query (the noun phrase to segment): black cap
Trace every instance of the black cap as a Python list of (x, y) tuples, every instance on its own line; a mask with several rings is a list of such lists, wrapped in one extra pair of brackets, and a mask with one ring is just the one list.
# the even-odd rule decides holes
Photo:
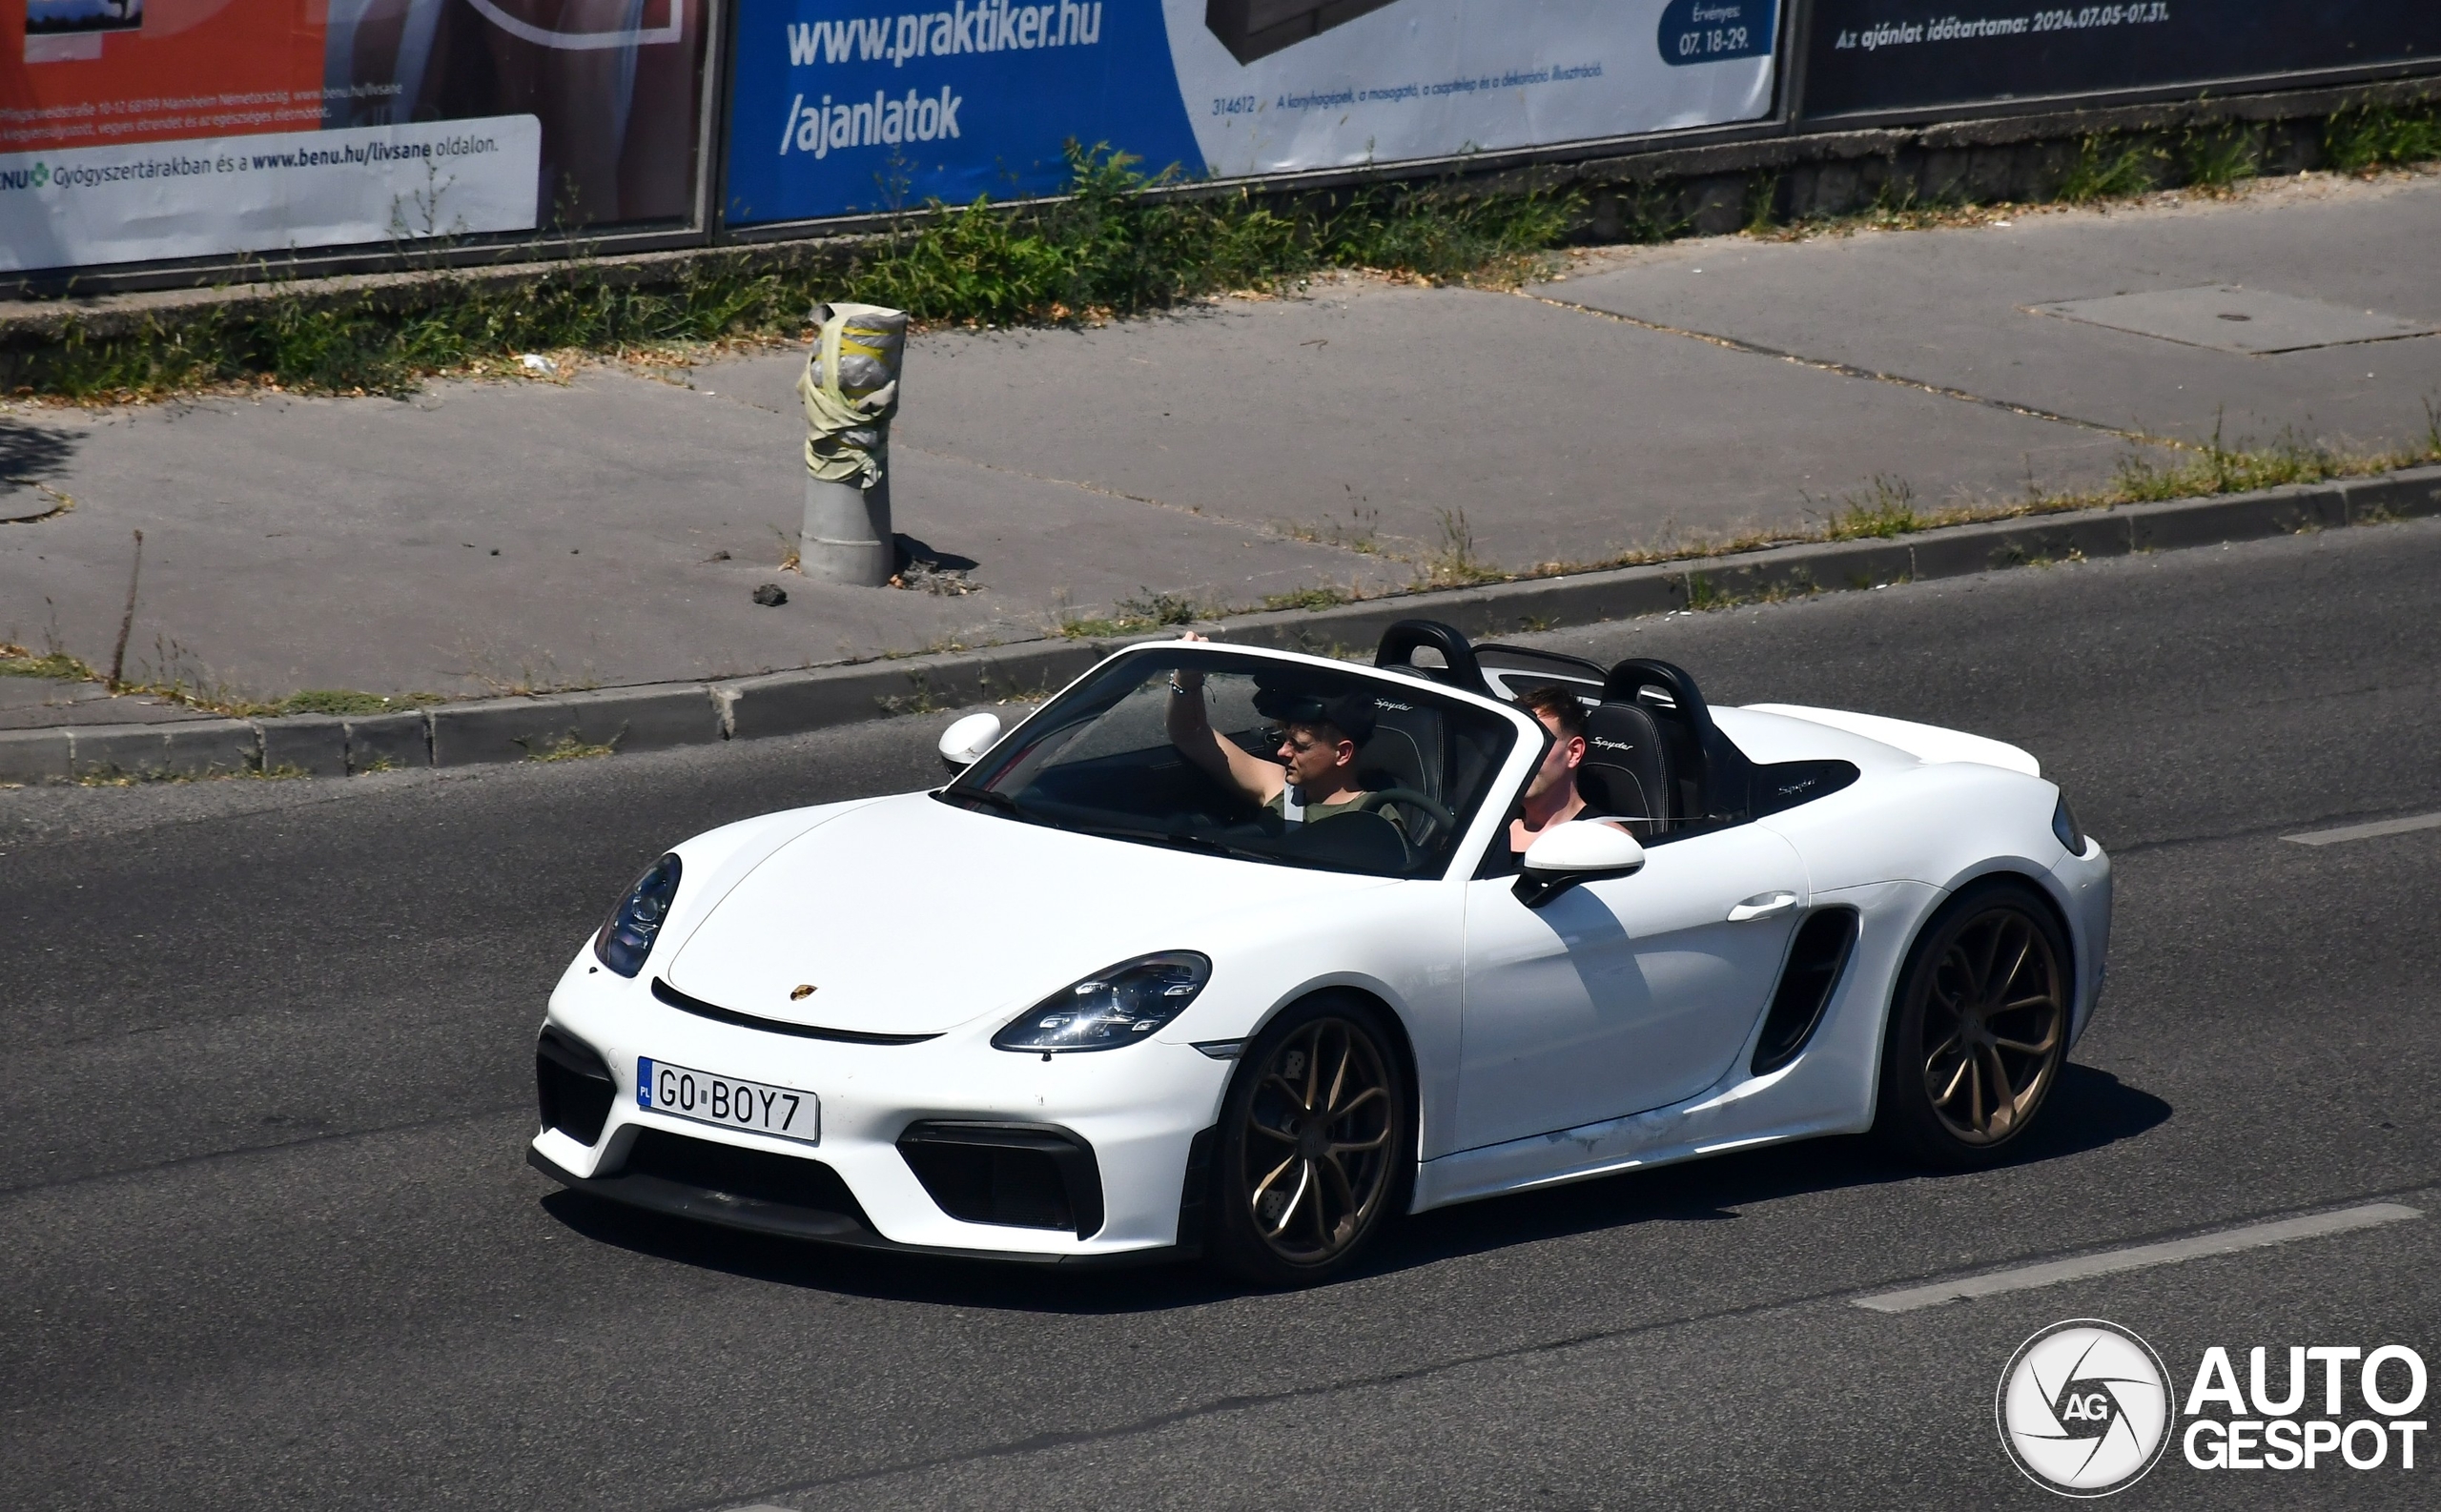
[(1330, 694), (1311, 687), (1271, 686), (1259, 688), (1254, 700), (1255, 708), (1267, 718), (1285, 724), (1329, 724), (1361, 747), (1369, 739), (1376, 724), (1371, 696), (1350, 693)]

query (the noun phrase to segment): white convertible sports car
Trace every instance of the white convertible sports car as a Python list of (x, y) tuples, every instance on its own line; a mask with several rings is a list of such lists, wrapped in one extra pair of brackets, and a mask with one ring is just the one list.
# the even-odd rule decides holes
[[(1114, 654), (1004, 735), (989, 714), (961, 720), (941, 742), (958, 774), (939, 789), (778, 812), (697, 835), (654, 863), (569, 967), (552, 995), (536, 1054), (542, 1125), (529, 1159), (555, 1181), (603, 1198), (760, 1232), (888, 1249), (1066, 1263), (1204, 1254), (1261, 1284), (1307, 1284), (1343, 1271), (1395, 1214), (1778, 1141), (1875, 1128), (1926, 1162), (1959, 1167), (2000, 1159), (2038, 1119), (2101, 990), (2112, 896), (2108, 861), (2026, 752), (1988, 739), (1889, 719), (1779, 705), (1711, 709), (1684, 669), (1645, 659), (1606, 668), (1410, 620), (1391, 628), (1371, 669), (1301, 654), (1187, 641), (1138, 644)], [(1286, 797), (1261, 807), (1174, 744), (1179, 701), (1254, 758), (1326, 709), (1356, 737), (1363, 798), (1325, 808)], [(1514, 701), (1547, 684), (1576, 696), (1589, 746), (1577, 781), (1592, 817), (1550, 825), (1517, 856), (1509, 823), (1553, 736)]]

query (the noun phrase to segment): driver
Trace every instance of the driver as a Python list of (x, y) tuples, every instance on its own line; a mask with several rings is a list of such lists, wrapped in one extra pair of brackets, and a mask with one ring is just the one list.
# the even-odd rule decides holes
[[(1256, 698), (1259, 711), (1280, 722), (1283, 734), (1273, 762), (1258, 758), (1212, 729), (1201, 692), (1203, 673), (1181, 668), (1171, 675), (1166, 720), (1168, 737), (1182, 755), (1219, 782), (1243, 794), (1249, 801), (1290, 823), (1309, 823), (1356, 811), (1367, 794), (1355, 774), (1359, 749), (1373, 732), (1374, 719), (1368, 699), (1357, 694), (1329, 695), (1298, 689), (1266, 688)], [(1185, 640), (1201, 641), (1205, 637), (1190, 633)]]

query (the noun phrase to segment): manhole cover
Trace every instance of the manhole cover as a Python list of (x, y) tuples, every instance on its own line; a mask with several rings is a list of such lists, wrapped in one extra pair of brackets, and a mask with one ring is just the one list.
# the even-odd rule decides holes
[(2382, 314), (2234, 286), (2204, 286), (2059, 302), (2029, 307), (2034, 312), (2183, 343), (2246, 354), (2264, 354), (2429, 335), (2441, 327), (2430, 322), (2415, 322)]

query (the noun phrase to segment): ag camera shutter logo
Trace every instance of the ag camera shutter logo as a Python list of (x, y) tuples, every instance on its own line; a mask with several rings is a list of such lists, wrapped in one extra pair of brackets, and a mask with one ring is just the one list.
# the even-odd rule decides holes
[(2020, 1344), (2002, 1375), (1995, 1401), (2000, 1442), (2020, 1471), (2036, 1483), (2062, 1495), (2083, 1498), (2110, 1495), (2137, 1482), (2158, 1463), (2169, 1442), (2174, 1415), (2165, 1368), (2157, 1354), (2138, 1336), (2102, 1319), (2073, 1319), (2053, 1324)]

